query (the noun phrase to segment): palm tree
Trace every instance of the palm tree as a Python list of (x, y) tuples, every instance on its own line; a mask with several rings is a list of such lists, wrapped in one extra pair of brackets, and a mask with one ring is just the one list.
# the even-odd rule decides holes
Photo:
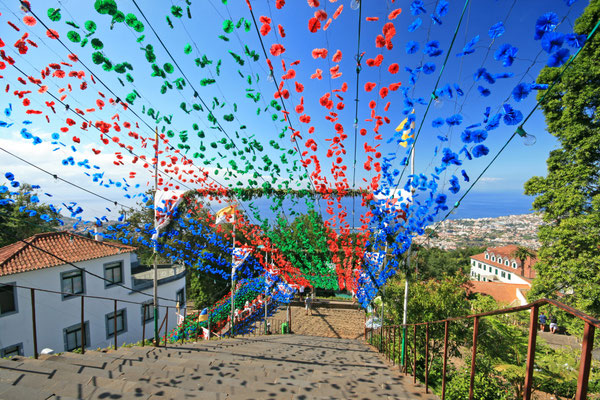
[(531, 257), (535, 257), (535, 253), (531, 251), (531, 250), (527, 248), (522, 246), (518, 246), (516, 250), (510, 255), (515, 258), (516, 258), (520, 261), (521, 267), (521, 276), (523, 276), (524, 278), (525, 272), (525, 261), (526, 259)]

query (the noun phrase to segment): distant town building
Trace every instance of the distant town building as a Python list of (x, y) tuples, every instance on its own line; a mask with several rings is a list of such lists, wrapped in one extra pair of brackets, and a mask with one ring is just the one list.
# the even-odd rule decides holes
[(498, 282), (514, 284), (523, 284), (531, 286), (531, 282), (535, 277), (535, 270), (532, 268), (538, 259), (529, 257), (523, 262), (514, 256), (518, 248), (518, 245), (508, 245), (500, 247), (488, 247), (484, 253), (473, 255), (471, 258), (470, 274), (473, 281), (493, 282)]
[[(0, 329), (0, 357), (18, 355), (33, 356), (32, 313), (31, 290), (23, 287), (28, 287), (63, 293), (35, 291), (35, 304), (38, 351), (48, 347), (56, 352), (70, 351), (81, 347), (82, 333), (81, 295), (102, 297), (118, 300), (116, 317), (114, 311), (115, 301), (89, 297), (84, 298), (84, 336), (86, 347), (108, 347), (113, 343), (115, 332), (115, 318), (118, 344), (137, 342), (142, 339), (142, 329), (145, 325), (146, 339), (153, 335), (154, 317), (152, 303), (153, 272), (148, 267), (140, 266), (135, 253), (136, 248), (113, 242), (107, 242), (67, 232), (53, 232), (38, 234), (0, 249)], [(185, 307), (185, 266), (169, 265), (159, 268), (158, 296), (173, 301), (159, 300), (162, 305), (175, 306), (175, 300)], [(169, 312), (166, 323), (169, 328), (176, 326), (176, 312)], [(164, 320), (165, 308), (159, 310), (159, 324)]]

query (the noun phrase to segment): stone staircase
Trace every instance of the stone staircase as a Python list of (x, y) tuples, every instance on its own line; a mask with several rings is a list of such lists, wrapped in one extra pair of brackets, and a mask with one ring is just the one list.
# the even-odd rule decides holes
[(388, 364), (368, 346), (357, 340), (322, 338), (296, 335), (279, 335), (182, 344), (166, 347), (130, 347), (106, 352), (86, 351), (85, 355), (70, 353), (42, 357), (38, 360), (21, 357), (0, 360), (0, 399), (53, 399), (304, 399), (436, 399), (432, 394), (426, 395), (423, 389), (412, 384), (411, 380), (390, 369)]

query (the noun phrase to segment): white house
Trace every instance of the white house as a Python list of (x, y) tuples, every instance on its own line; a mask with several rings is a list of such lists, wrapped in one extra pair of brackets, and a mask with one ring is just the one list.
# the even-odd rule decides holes
[[(152, 338), (154, 327), (152, 301), (152, 272), (149, 267), (139, 266), (134, 247), (112, 242), (104, 242), (68, 232), (53, 232), (34, 235), (23, 242), (19, 242), (0, 248), (0, 285), (0, 298), (0, 358), (18, 354), (28, 356), (34, 354), (31, 290), (21, 286), (67, 293), (63, 295), (35, 290), (35, 310), (38, 351), (48, 347), (56, 352), (71, 351), (81, 346), (81, 295), (117, 299), (117, 337), (118, 345), (140, 341), (144, 324), (146, 338)], [(114, 342), (114, 301), (84, 296), (85, 347), (94, 348), (111, 346)], [(160, 305), (175, 306), (177, 300), (183, 306), (185, 302), (185, 266), (170, 265), (159, 268), (158, 296), (168, 300), (159, 300)], [(172, 329), (176, 323), (175, 311), (171, 308), (168, 313), (167, 328)], [(162, 323), (165, 316), (165, 308), (160, 308), (158, 322)], [(161, 335), (165, 333), (163, 324)]]
[(472, 256), (470, 270), (471, 280), (489, 282), (499, 282), (517, 284), (523, 284), (531, 286), (531, 282), (535, 277), (535, 271), (532, 267), (537, 262), (536, 258), (528, 257), (522, 265), (520, 260), (513, 256), (518, 247), (515, 245), (508, 245), (503, 247), (489, 248), (483, 253)]

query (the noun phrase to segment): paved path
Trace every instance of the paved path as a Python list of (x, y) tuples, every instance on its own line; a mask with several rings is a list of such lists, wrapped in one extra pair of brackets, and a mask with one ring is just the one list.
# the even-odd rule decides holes
[(422, 387), (413, 386), (411, 379), (399, 375), (375, 352), (361, 341), (294, 335), (280, 335), (185, 344), (168, 348), (132, 347), (106, 353), (88, 351), (83, 355), (68, 353), (39, 360), (18, 357), (11, 359), (0, 359), (0, 399), (43, 399), (221, 399), (420, 399), (438, 399), (430, 394), (426, 395)]

